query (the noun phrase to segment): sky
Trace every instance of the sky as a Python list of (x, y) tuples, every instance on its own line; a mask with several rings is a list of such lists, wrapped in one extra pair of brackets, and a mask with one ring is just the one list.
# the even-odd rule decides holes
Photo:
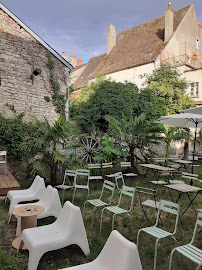
[[(110, 24), (115, 25), (117, 35), (121, 31), (159, 17), (165, 14), (165, 10), (168, 6), (168, 0), (80, 0), (36, 0), (32, 1), (28, 0), (0, 0), (0, 2), (4, 5), (41, 38), (60, 54), (64, 51), (68, 56), (68, 61), (71, 54), (77, 55), (77, 59), (81, 58), (86, 64), (90, 57), (96, 56), (106, 52), (107, 42), (107, 31)], [(202, 0), (173, 0), (171, 5), (174, 11), (193, 3), (195, 7), (197, 17), (202, 23)]]

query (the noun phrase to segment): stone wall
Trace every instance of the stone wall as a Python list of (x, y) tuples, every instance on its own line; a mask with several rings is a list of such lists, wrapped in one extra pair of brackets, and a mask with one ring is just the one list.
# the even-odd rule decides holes
[[(45, 118), (52, 122), (58, 119), (59, 115), (55, 112), (55, 108), (51, 102), (46, 102), (43, 96), (48, 96), (51, 98), (53, 91), (49, 82), (49, 71), (46, 65), (48, 60), (47, 49), (34, 38), (3, 11), (0, 8), (0, 112), (7, 117), (12, 117), (13, 114), (5, 104), (13, 105), (17, 112), (18, 113), (25, 112), (25, 120), (30, 120), (33, 116), (41, 120)], [(69, 69), (53, 55), (51, 55), (55, 64), (54, 75), (57, 79), (59, 83), (61, 92), (68, 98), (68, 87)], [(42, 70), (41, 74), (37, 76), (33, 76), (33, 81), (30, 77), (34, 69), (39, 68)], [(68, 100), (67, 98), (66, 107), (66, 115), (68, 119)]]

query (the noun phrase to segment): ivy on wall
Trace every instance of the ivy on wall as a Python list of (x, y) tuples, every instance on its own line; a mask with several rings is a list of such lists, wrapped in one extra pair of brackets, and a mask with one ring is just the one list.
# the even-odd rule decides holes
[(53, 60), (51, 55), (50, 52), (47, 52), (48, 61), (47, 61), (46, 65), (49, 71), (49, 82), (50, 82), (53, 93), (51, 98), (48, 96), (44, 96), (44, 98), (46, 102), (50, 102), (51, 101), (55, 108), (55, 111), (62, 116), (65, 117), (65, 106), (66, 102), (65, 95), (60, 93), (60, 87), (58, 82), (54, 75), (54, 71), (55, 65), (54, 60)]

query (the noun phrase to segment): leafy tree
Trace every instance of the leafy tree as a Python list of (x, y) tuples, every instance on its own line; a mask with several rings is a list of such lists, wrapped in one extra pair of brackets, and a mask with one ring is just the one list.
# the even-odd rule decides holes
[[(129, 117), (123, 114), (120, 121), (116, 120), (113, 116), (108, 115), (106, 118), (109, 123), (109, 126), (112, 132), (116, 139), (120, 141), (120, 143), (126, 145), (128, 148), (128, 162), (129, 160), (134, 167), (134, 158), (141, 160), (139, 153), (145, 158), (144, 150), (148, 147), (150, 143), (156, 143), (160, 139), (159, 133), (161, 129), (159, 125), (152, 124), (151, 122), (147, 121), (146, 116), (142, 114), (138, 116), (133, 116), (131, 112)], [(136, 154), (136, 150), (138, 150), (139, 154)]]
[(35, 126), (38, 130), (39, 137), (37, 136), (26, 137), (22, 145), (24, 149), (28, 151), (33, 158), (29, 161), (33, 167), (32, 172), (34, 174), (38, 173), (43, 176), (49, 175), (53, 186), (56, 185), (58, 167), (59, 163), (64, 163), (68, 158), (62, 153), (61, 153), (64, 147), (72, 142), (77, 133), (76, 127), (74, 123), (66, 120), (61, 116), (52, 126), (46, 119), (43, 123), (36, 119)]
[(173, 114), (185, 109), (189, 108), (194, 106), (194, 103), (190, 97), (186, 95), (186, 90), (188, 86), (188, 83), (185, 78), (182, 78), (180, 73), (177, 68), (169, 65), (161, 65), (159, 68), (153, 71), (152, 74), (144, 74), (146, 88), (151, 90), (155, 96), (159, 97), (166, 106), (167, 114)]

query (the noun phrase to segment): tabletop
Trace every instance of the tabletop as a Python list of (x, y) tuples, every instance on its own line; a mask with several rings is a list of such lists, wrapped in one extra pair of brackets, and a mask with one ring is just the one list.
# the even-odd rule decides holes
[(37, 205), (29, 205), (20, 207), (14, 209), (12, 213), (13, 213), (13, 215), (21, 217), (28, 217), (37, 215), (43, 213), (45, 209), (43, 206)]
[(141, 164), (139, 165), (145, 167), (158, 170), (163, 171), (172, 171), (176, 169), (172, 168), (171, 168), (158, 165), (152, 164)]
[(183, 164), (191, 164), (193, 162), (186, 160), (172, 160), (175, 162)]
[(183, 184), (174, 184), (166, 185), (164, 186), (177, 191), (186, 193), (191, 192), (195, 192), (202, 191), (202, 188), (197, 187), (185, 184), (181, 183)]

